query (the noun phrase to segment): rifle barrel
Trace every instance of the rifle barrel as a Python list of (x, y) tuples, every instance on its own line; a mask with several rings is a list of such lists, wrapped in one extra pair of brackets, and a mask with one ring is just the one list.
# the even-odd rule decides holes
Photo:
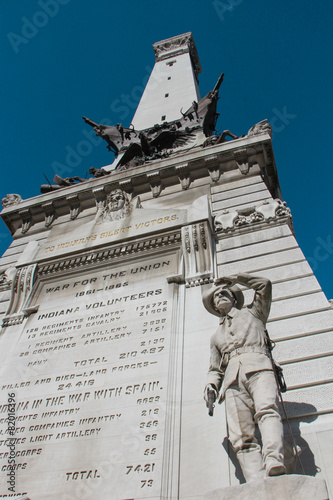
[(219, 78), (214, 88), (214, 92), (218, 91), (222, 82), (224, 77), (224, 73), (222, 73)]

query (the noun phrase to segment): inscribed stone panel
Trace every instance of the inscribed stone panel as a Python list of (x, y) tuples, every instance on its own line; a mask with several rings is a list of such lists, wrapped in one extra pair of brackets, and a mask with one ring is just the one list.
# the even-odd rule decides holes
[(6, 434), (9, 394), (14, 395), (17, 427), (13, 440), (15, 452), (15, 492), (28, 494), (35, 500), (86, 498), (105, 498), (117, 500), (121, 498), (160, 498), (163, 459), (168, 445), (169, 417), (167, 394), (172, 396), (174, 371), (169, 368), (175, 334), (175, 314), (173, 286), (167, 283), (166, 277), (177, 272), (177, 255), (166, 252), (162, 255), (96, 269), (81, 269), (80, 274), (63, 275), (40, 283), (34, 300), (40, 309), (22, 325), (5, 329), (3, 346), (8, 347), (0, 353), (1, 370), (0, 413), (0, 481), (2, 485), (0, 495), (5, 493), (10, 435)]

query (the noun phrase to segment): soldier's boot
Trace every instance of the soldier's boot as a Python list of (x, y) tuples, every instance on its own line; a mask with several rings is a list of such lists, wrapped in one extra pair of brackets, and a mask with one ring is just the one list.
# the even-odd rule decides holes
[(286, 469), (284, 465), (283, 429), (282, 423), (279, 415), (273, 416), (263, 417), (259, 423), (262, 440), (262, 451), (263, 461), (265, 465), (266, 472), (266, 476), (274, 476), (286, 474)]
[(244, 477), (247, 483), (253, 481), (265, 478), (265, 472), (261, 452), (259, 445), (253, 445), (253, 446), (242, 449), (237, 452), (237, 458), (241, 467)]

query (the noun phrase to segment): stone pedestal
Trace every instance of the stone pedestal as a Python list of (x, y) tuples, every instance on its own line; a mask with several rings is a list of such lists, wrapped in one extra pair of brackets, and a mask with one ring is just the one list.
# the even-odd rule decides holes
[(214, 490), (208, 493), (204, 496), (204, 500), (250, 500), (252, 499), (259, 500), (328, 500), (328, 495), (325, 481), (322, 479), (317, 479), (311, 476), (293, 475), (284, 475), (284, 476), (265, 478), (267, 479), (255, 481), (251, 483)]

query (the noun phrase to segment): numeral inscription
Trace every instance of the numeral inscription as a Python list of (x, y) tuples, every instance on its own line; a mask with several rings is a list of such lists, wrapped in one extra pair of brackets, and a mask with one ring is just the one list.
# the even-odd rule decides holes
[(146, 487), (144, 486), (152, 487), (153, 483), (153, 480), (151, 479), (149, 480), (141, 480), (141, 488)]
[(143, 465), (139, 464), (135, 466), (132, 465), (128, 466), (127, 465), (127, 470), (126, 474), (130, 474), (131, 472), (135, 472), (139, 473), (141, 472), (146, 473), (150, 473), (154, 471), (155, 463), (150, 463)]

